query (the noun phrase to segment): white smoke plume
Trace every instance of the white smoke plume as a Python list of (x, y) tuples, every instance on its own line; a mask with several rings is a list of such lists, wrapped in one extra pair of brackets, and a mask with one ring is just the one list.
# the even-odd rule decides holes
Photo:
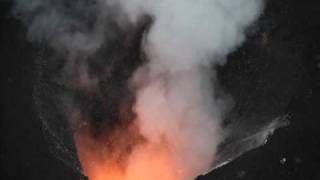
[[(258, 17), (262, 8), (262, 0), (242, 0), (238, 1), (228, 0), (201, 0), (197, 1), (187, 0), (165, 0), (159, 1), (128, 0), (119, 2), (131, 21), (134, 22), (145, 13), (155, 18), (151, 28), (145, 36), (143, 47), (149, 61), (136, 72), (133, 83), (143, 84), (137, 91), (137, 101), (134, 107), (137, 117), (137, 122), (142, 134), (148, 139), (149, 143), (155, 146), (163, 141), (167, 143), (168, 147), (173, 154), (175, 169), (184, 171), (181, 175), (176, 175), (174, 179), (191, 179), (202, 173), (206, 172), (211, 168), (218, 145), (223, 140), (224, 134), (221, 128), (222, 118), (224, 112), (225, 104), (222, 99), (215, 98), (213, 84), (215, 80), (214, 64), (223, 63), (224, 57), (242, 43), (245, 37), (244, 29)], [(138, 162), (145, 153), (133, 153), (134, 162)], [(131, 164), (129, 163), (129, 174)]]
[[(245, 29), (258, 18), (263, 9), (263, 0), (110, 0), (78, 1), (69, 5), (67, 1), (35, 0), (16, 0), (16, 10), (28, 25), (30, 38), (34, 40), (46, 42), (55, 49), (66, 54), (66, 59), (73, 64), (74, 59), (93, 54), (104, 44), (109, 44), (108, 40), (115, 30), (110, 22), (115, 22), (122, 29), (134, 27), (145, 16), (151, 17), (152, 22), (148, 30), (143, 33), (141, 51), (147, 60), (134, 72), (128, 85), (135, 91), (136, 100), (132, 108), (136, 115), (134, 123), (145, 140), (141, 145), (135, 146), (126, 161), (125, 174), (117, 175), (118, 179), (129, 180), (143, 179), (182, 180), (195, 179), (198, 175), (208, 172), (215, 164), (218, 147), (229, 133), (222, 127), (223, 118), (229, 107), (228, 101), (223, 97), (219, 97), (216, 93), (217, 78), (214, 65), (225, 63), (226, 55), (238, 48), (245, 39)], [(80, 65), (82, 74), (78, 79), (86, 79), (81, 85), (94, 83), (98, 80), (90, 78), (85, 67)], [(93, 180), (100, 180), (104, 179), (103, 175), (88, 175)], [(266, 138), (265, 134), (262, 139)]]

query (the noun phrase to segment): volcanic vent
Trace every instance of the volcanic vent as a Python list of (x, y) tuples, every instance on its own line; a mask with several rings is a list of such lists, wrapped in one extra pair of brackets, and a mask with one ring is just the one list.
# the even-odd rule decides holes
[[(46, 44), (45, 55), (46, 59), (39, 64), (39, 81), (36, 90), (41, 112), (56, 112), (55, 116), (44, 118), (44, 124), (56, 139), (73, 139), (83, 172), (91, 180), (142, 180), (146, 179), (173, 180), (185, 180), (192, 179), (236, 157), (245, 151), (263, 144), (269, 133), (280, 125), (279, 120), (262, 124), (248, 135), (246, 127), (242, 127), (239, 138), (244, 137), (245, 141), (232, 137), (235, 126), (224, 122), (226, 115), (232, 107), (232, 97), (223, 92), (219, 85), (216, 67), (225, 63), (227, 55), (232, 52), (245, 41), (245, 29), (257, 19), (263, 8), (263, 0), (195, 0), (84, 0), (72, 1), (34, 0), (30, 2), (16, 0), (16, 9), (29, 27), (29, 39)], [(58, 126), (62, 121), (68, 124), (68, 128), (51, 129)], [(67, 130), (69, 137), (58, 136)], [(49, 117), (44, 113), (42, 117)], [(60, 145), (65, 143), (60, 140)]]

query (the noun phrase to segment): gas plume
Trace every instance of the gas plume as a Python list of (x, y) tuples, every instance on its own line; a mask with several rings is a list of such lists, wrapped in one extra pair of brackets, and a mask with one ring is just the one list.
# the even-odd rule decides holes
[(174, 165), (157, 174), (160, 175), (169, 172), (168, 179), (193, 179), (198, 175), (206, 172), (211, 168), (218, 145), (223, 139), (223, 133), (221, 129), (222, 118), (225, 106), (223, 99), (215, 97), (215, 90), (212, 86), (216, 79), (214, 71), (214, 64), (223, 63), (223, 58), (244, 40), (244, 29), (255, 20), (261, 10), (261, 1), (251, 0), (234, 1), (222, 0), (213, 1), (209, 0), (196, 1), (180, 0), (146, 1), (135, 0), (120, 2), (122, 8), (132, 22), (145, 14), (151, 15), (154, 20), (149, 32), (145, 34), (143, 49), (149, 61), (140, 67), (134, 75), (133, 84), (139, 84), (136, 93), (137, 100), (133, 108), (137, 115), (136, 121), (141, 133), (147, 140), (146, 148), (134, 150), (129, 160), (127, 173), (131, 174), (131, 169), (136, 172), (136, 163), (142, 163), (138, 160), (145, 159), (149, 149), (157, 148), (165, 143), (166, 151), (170, 152), (168, 164)]
[[(63, 75), (69, 82), (70, 87), (102, 98), (103, 91), (97, 87), (106, 74), (92, 75), (89, 64), (93, 57), (105, 46), (111, 46), (118, 31), (130, 31), (137, 27), (145, 17), (151, 21), (143, 31), (136, 48), (142, 61), (127, 78), (126, 85), (135, 98), (126, 104), (129, 108), (120, 107), (121, 111), (118, 122), (101, 127), (92, 122), (90, 115), (70, 102), (66, 103), (68, 118), (73, 130), (75, 142), (84, 172), (92, 180), (141, 180), (145, 179), (178, 180), (194, 179), (199, 175), (207, 172), (216, 164), (218, 147), (225, 139), (231, 130), (225, 129), (222, 125), (225, 115), (230, 107), (230, 102), (226, 96), (222, 96), (217, 93), (218, 81), (214, 66), (225, 64), (226, 55), (235, 50), (245, 39), (245, 29), (256, 20), (263, 8), (263, 0), (91, 0), (79, 0), (70, 2), (66, 0), (16, 0), (16, 6), (15, 11), (28, 26), (29, 36), (31, 40), (45, 43), (66, 59)], [(262, 144), (267, 135), (264, 132), (263, 136), (252, 136)], [(113, 68), (112, 63), (106, 63), (102, 71)], [(129, 115), (122, 111), (132, 111), (133, 115)], [(120, 118), (132, 119), (125, 122)], [(132, 57), (131, 61), (136, 61), (136, 57)], [(117, 76), (112, 80), (117, 82)], [(245, 150), (251, 149), (246, 146)]]

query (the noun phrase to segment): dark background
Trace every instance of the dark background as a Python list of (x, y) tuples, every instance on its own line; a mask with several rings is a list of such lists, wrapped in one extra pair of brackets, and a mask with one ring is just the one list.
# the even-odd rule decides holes
[[(320, 6), (316, 0), (268, 0), (266, 10), (259, 22), (257, 27), (242, 48), (230, 55), (228, 64), (219, 70), (222, 85), (241, 103), (235, 104), (239, 114), (254, 114), (266, 117), (270, 114), (275, 114), (278, 109), (289, 115), (290, 125), (275, 132), (266, 145), (249, 152), (227, 165), (205, 176), (199, 177), (199, 180), (220, 179), (232, 180), (239, 179), (261, 179), (316, 180), (320, 179), (320, 121), (318, 110), (320, 110), (319, 96), (320, 76)], [(27, 179), (38, 180), (80, 179), (80, 175), (60, 161), (49, 152), (49, 148), (43, 135), (41, 124), (34, 107), (33, 94), (33, 89), (36, 77), (35, 63), (40, 47), (27, 41), (25, 27), (10, 14), (11, 3), (7, 1), (0, 1), (0, 8), (1, 27), (0, 36), (1, 110), (1, 146), (0, 150), (1, 166), (0, 179), (10, 180)], [(250, 100), (255, 102), (250, 105)], [(237, 87), (243, 87), (239, 91)], [(249, 102), (247, 106), (244, 102)]]

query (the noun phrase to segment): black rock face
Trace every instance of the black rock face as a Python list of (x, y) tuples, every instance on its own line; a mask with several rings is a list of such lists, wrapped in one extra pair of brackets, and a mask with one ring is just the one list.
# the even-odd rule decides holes
[[(258, 29), (254, 29), (255, 33), (251, 36), (241, 48), (229, 56), (227, 64), (219, 69), (219, 76), (222, 87), (234, 97), (235, 104), (229, 121), (239, 121), (239, 130), (241, 131), (241, 123), (254, 125), (256, 121), (268, 121), (268, 119), (284, 113), (288, 115), (289, 125), (276, 131), (270, 138), (267, 144), (259, 148), (249, 152), (227, 165), (197, 179), (215, 179), (316, 179), (320, 178), (317, 168), (320, 164), (319, 157), (319, 152), (320, 135), (317, 129), (319, 125), (319, 114), (315, 111), (319, 105), (320, 76), (319, 67), (320, 24), (314, 18), (320, 15), (319, 5), (314, 1), (303, 2), (299, 1), (272, 1), (267, 1), (265, 12), (258, 22)], [(235, 132), (234, 139), (238, 138)]]

